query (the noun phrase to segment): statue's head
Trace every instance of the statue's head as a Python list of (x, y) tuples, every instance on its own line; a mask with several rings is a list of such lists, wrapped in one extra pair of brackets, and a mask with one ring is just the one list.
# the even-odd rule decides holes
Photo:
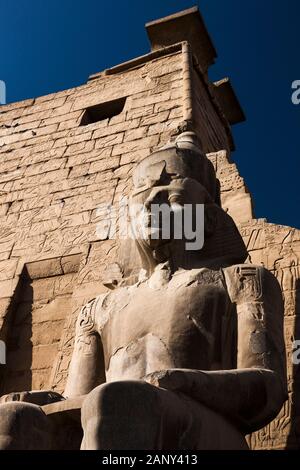
[[(195, 133), (191, 132), (186, 132), (177, 137), (174, 143), (166, 145), (141, 161), (136, 167), (133, 176), (134, 189), (130, 200), (131, 212), (131, 218), (134, 225), (135, 236), (141, 248), (155, 253), (164, 251), (164, 247), (176, 245), (176, 249), (186, 243), (184, 228), (181, 243), (177, 236), (175, 243), (174, 234), (176, 219), (173, 215), (190, 207), (191, 223), (195, 227), (197, 212), (196, 207), (214, 204), (218, 197), (218, 187), (215, 172), (212, 164), (202, 152)], [(158, 220), (154, 211), (163, 204), (166, 211), (160, 211), (159, 223), (153, 226), (153, 219)], [(163, 223), (170, 224), (169, 234), (166, 226), (162, 227)], [(168, 216), (168, 207), (170, 219), (164, 219), (164, 214)], [(212, 228), (207, 226), (206, 231)]]

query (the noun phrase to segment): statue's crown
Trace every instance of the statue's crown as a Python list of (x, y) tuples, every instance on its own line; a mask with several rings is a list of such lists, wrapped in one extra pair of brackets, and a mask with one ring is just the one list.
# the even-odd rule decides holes
[(184, 132), (178, 136), (174, 142), (170, 143), (155, 151), (138, 163), (133, 174), (133, 181), (135, 188), (148, 187), (153, 186), (155, 182), (159, 181), (162, 175), (168, 176), (172, 179), (181, 178), (190, 178), (194, 179), (203, 185), (207, 190), (214, 200), (215, 199), (216, 189), (216, 179), (214, 167), (202, 151), (197, 137), (194, 132)]

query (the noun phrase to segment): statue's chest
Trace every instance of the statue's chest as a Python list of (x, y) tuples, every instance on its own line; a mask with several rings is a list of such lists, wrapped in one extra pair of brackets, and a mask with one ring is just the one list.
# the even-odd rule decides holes
[[(109, 321), (104, 328), (104, 347), (110, 370), (115, 374), (117, 370), (151, 370), (167, 367), (206, 369), (221, 367), (222, 355), (222, 347), (224, 338), (228, 338), (228, 321), (231, 304), (220, 272), (189, 271), (180, 273), (164, 284), (155, 284), (147, 283), (119, 292), (119, 297), (115, 297)], [(139, 376), (140, 372), (135, 371), (133, 376)], [(122, 376), (123, 372), (118, 372), (118, 376)]]
[(148, 282), (136, 287), (122, 290), (116, 296), (110, 308), (111, 312), (109, 323), (105, 328), (106, 335), (114, 345), (119, 344), (126, 344), (151, 333), (160, 337), (167, 342), (189, 337), (194, 334), (199, 335), (203, 331), (213, 332), (218, 329), (230, 306), (230, 302), (227, 292), (224, 287), (222, 273), (218, 271), (200, 270), (192, 270), (176, 274), (170, 281), (161, 284)]

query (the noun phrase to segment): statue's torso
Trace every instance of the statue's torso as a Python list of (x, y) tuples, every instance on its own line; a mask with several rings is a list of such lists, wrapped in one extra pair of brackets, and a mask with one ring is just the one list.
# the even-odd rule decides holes
[(134, 286), (121, 288), (97, 300), (96, 319), (97, 328), (101, 335), (104, 352), (107, 381), (125, 379), (139, 379), (151, 372), (169, 368), (182, 368), (206, 370), (230, 368), (234, 367), (232, 349), (235, 314), (226, 290), (222, 270), (197, 269), (188, 271), (179, 271), (169, 280), (160, 280), (160, 273), (150, 280)]

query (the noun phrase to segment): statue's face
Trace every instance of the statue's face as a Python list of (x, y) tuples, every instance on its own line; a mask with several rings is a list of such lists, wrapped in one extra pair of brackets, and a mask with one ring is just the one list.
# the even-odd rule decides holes
[(134, 230), (135, 238), (141, 241), (153, 250), (168, 243), (174, 239), (174, 234), (177, 227), (178, 219), (177, 215), (188, 207), (195, 215), (195, 209), (197, 205), (202, 205), (211, 201), (209, 194), (203, 186), (195, 180), (190, 178), (170, 179), (165, 185), (162, 181), (156, 182), (151, 181), (152, 185), (135, 190), (131, 198), (130, 207), (130, 211), (131, 219)]

